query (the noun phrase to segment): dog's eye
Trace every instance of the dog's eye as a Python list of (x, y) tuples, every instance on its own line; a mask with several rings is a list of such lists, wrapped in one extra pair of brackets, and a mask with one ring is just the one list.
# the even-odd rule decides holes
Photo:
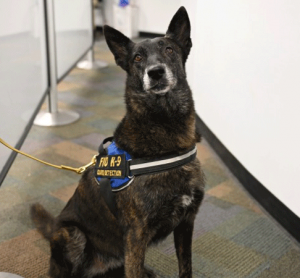
[(139, 62), (142, 61), (142, 56), (140, 55), (136, 55), (134, 59), (135, 62)]
[(172, 54), (173, 53), (173, 49), (171, 47), (167, 47), (166, 50), (167, 53)]

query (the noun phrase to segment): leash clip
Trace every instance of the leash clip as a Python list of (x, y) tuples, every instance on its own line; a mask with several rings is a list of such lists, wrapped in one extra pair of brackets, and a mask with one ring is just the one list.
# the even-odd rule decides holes
[(81, 174), (88, 168), (95, 165), (96, 163), (96, 155), (94, 155), (90, 163), (87, 164), (78, 168), (75, 168), (63, 165), (60, 166), (61, 169), (72, 171), (78, 174)]
[(79, 174), (81, 174), (86, 171), (86, 169), (90, 167), (95, 165), (97, 160), (97, 155), (94, 155), (90, 163), (87, 164), (79, 168), (78, 168), (76, 172)]

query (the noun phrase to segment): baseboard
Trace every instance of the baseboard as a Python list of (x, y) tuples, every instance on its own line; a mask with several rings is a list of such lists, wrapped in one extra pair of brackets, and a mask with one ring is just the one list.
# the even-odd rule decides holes
[[(156, 33), (146, 32), (139, 32), (139, 37), (144, 38), (151, 38), (162, 37), (165, 35), (163, 34)], [(103, 27), (101, 26), (96, 26), (95, 31), (97, 33), (101, 35), (103, 35)]]
[(100, 33), (103, 34), (103, 27), (102, 26), (98, 26), (98, 24), (95, 28), (95, 31)]
[(165, 35), (163, 34), (156, 33), (146, 32), (139, 32), (139, 37), (150, 38), (162, 37)]
[(296, 215), (278, 199), (257, 180), (230, 152), (213, 133), (206, 125), (198, 115), (196, 115), (196, 130), (204, 137), (230, 170), (246, 189), (261, 205), (267, 212), (299, 242), (300, 242), (300, 218)]

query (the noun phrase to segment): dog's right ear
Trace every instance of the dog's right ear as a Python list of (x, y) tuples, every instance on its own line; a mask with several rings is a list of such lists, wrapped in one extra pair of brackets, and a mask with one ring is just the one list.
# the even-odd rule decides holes
[(109, 47), (115, 58), (116, 64), (118, 65), (126, 71), (128, 71), (128, 63), (129, 53), (134, 44), (131, 40), (120, 32), (113, 28), (105, 24), (104, 29), (104, 35), (107, 43)]

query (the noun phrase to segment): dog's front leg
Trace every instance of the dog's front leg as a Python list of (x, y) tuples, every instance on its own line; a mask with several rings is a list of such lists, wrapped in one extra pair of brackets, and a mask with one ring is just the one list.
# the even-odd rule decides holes
[(182, 278), (191, 278), (192, 276), (192, 261), (191, 256), (192, 256), (191, 252), (192, 244), (192, 238), (194, 223), (194, 217), (190, 217), (192, 218), (186, 219), (177, 226), (174, 231), (174, 239), (179, 268), (179, 277)]
[(125, 249), (125, 278), (142, 278), (147, 277), (145, 273), (144, 266), (145, 255), (147, 244), (147, 236), (143, 233), (141, 229), (132, 229), (128, 231), (125, 240), (126, 240)]

